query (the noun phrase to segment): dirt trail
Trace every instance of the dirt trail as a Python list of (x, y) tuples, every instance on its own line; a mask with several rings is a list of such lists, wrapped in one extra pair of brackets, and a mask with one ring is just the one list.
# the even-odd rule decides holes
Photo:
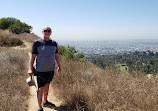
[[(37, 97), (37, 88), (35, 86), (31, 86), (30, 88), (29, 86), (29, 91), (30, 93), (28, 101), (28, 111), (37, 111), (38, 110)], [(54, 104), (58, 107), (60, 106), (62, 102), (57, 100), (56, 99), (53, 95), (53, 91), (52, 86), (50, 86), (49, 95), (48, 96), (48, 100)], [(24, 40), (24, 45), (25, 47), (18, 46), (16, 47), (12, 47), (15, 49), (21, 49), (30, 50), (31, 48), (31, 43), (29, 43), (25, 41)], [(43, 111), (61, 111), (60, 108), (57, 108), (57, 110), (52, 109), (48, 108), (44, 108), (46, 107), (42, 108), (45, 110)], [(36, 77), (34, 77), (35, 83), (38, 83), (36, 81)], [(28, 54), (30, 58), (31, 54), (31, 53), (29, 52)]]
[(31, 46), (32, 44), (25, 41), (22, 42), (24, 42), (22, 46), (16, 46), (11, 48), (16, 49), (17, 49), (30, 50), (31, 48)]

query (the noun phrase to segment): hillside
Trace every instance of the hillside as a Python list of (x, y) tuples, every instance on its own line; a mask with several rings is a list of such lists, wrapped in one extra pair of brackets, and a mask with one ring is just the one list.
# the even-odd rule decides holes
[(28, 33), (14, 34), (8, 31), (10, 30), (6, 29), (4, 30), (0, 29), (0, 36), (5, 35), (3, 36), (8, 36), (12, 38), (19, 38), (24, 41), (31, 43), (35, 40), (39, 38), (37, 35), (29, 33)]
[[(25, 33), (17, 35), (9, 32), (9, 30), (0, 30), (0, 43), (6, 42), (5, 43), (7, 44), (4, 46), (0, 47), (0, 79), (1, 83), (0, 84), (1, 100), (0, 104), (1, 104), (0, 110), (3, 111), (13, 110), (14, 111), (25, 111), (28, 109), (28, 105), (27, 101), (29, 97), (29, 88), (25, 81), (28, 76), (26, 72), (27, 72), (28, 68), (28, 62), (29, 58), (27, 54), (29, 49), (30, 52), (30, 46), (27, 46), (32, 44), (33, 39), (37, 39), (38, 37), (32, 34), (25, 34)], [(14, 41), (15, 42), (11, 42), (14, 40), (19, 40), (23, 41), (23, 44), (20, 46), (10, 46), (12, 45), (7, 43), (17, 43)], [(3, 40), (2, 38), (3, 36)], [(18, 104), (18, 108), (17, 106)]]
[[(140, 72), (135, 72), (135, 76), (121, 72), (114, 67), (115, 66), (110, 66), (104, 70), (92, 64), (87, 61), (81, 61), (73, 59), (67, 59), (63, 57), (62, 60), (62, 72), (59, 76), (55, 70), (55, 75), (53, 80), (51, 84), (52, 87), (49, 93), (54, 96), (57, 101), (61, 101), (58, 111), (106, 111), (104, 110), (111, 111), (158, 111), (158, 80), (153, 78), (149, 79), (145, 77), (138, 74)], [(39, 37), (32, 34), (28, 34), (24, 33), (18, 35), (10, 33), (6, 31), (1, 30), (0, 35), (9, 35), (9, 37), (14, 37), (19, 38), (26, 43), (31, 43), (20, 46), (17, 46), (20, 48), (4, 47), (0, 47), (0, 81), (2, 81), (0, 84), (1, 102), (1, 106), (0, 110), (3, 111), (13, 110), (14, 111), (28, 111), (28, 99), (30, 95), (29, 88), (24, 80), (29, 76), (27, 76), (28, 62), (29, 56), (28, 58), (28, 53), (30, 49), (24, 47), (29, 47), (26, 45), (31, 45), (32, 41)]]

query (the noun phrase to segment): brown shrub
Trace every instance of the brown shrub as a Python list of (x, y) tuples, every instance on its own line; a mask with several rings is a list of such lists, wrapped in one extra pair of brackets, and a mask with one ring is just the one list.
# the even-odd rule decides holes
[(2, 35), (0, 35), (0, 46), (18, 46), (23, 44), (23, 41), (18, 38), (12, 38), (8, 36)]
[(15, 37), (30, 43), (33, 43), (33, 41), (39, 39), (39, 37), (37, 35), (29, 33), (22, 33), (20, 34), (10, 34), (10, 36)]
[(8, 31), (10, 30), (1, 30), (0, 28), (0, 36), (7, 36), (11, 38), (17, 38), (24, 41), (31, 43), (35, 40), (40, 38), (36, 35), (32, 33), (33, 34), (29, 33), (24, 33), (18, 34), (14, 34), (10, 32)]
[(27, 110), (27, 106), (28, 92), (28, 87), (26, 83), (25, 83), (27, 66), (26, 60), (28, 60), (28, 58), (26, 52), (23, 51), (23, 52), (12, 50), (7, 50), (9, 51), (4, 50), (0, 52), (0, 82), (1, 80), (0, 85), (0, 105), (1, 105), (0, 110), (3, 111), (11, 111), (9, 110), (16, 111), (25, 111)]

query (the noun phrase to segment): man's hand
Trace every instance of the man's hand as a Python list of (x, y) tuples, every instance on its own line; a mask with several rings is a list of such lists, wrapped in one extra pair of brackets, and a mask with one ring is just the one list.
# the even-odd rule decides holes
[(57, 73), (60, 74), (61, 73), (61, 69), (60, 58), (58, 53), (55, 54), (55, 59), (58, 64)]
[(61, 72), (61, 66), (58, 66), (57, 71), (59, 75)]
[(28, 71), (29, 76), (32, 76), (33, 75), (33, 71), (31, 70)]

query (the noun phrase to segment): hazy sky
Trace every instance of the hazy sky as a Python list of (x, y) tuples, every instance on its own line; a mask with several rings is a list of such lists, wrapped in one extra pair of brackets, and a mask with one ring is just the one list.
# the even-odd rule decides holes
[(5, 17), (13, 17), (18, 19), (32, 26), (33, 28), (32, 32), (42, 37), (41, 31), (44, 26), (48, 26), (52, 27), (53, 33), (52, 38), (56, 40), (91, 40), (124, 39), (158, 39), (158, 0), (0, 0), (0, 18)]

